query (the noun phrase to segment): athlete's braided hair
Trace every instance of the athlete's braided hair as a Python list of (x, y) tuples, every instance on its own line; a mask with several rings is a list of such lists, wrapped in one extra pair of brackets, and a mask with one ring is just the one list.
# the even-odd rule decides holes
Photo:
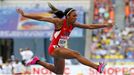
[(48, 3), (48, 5), (51, 9), (52, 11), (50, 12), (56, 15), (56, 17), (61, 18), (65, 17), (63, 16), (67, 16), (73, 11), (75, 11), (75, 9), (71, 8), (67, 8), (64, 12), (58, 9), (50, 3)]

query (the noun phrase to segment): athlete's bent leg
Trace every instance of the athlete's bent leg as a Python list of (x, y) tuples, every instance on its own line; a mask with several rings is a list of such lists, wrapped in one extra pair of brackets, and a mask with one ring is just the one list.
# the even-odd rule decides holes
[[(56, 57), (60, 57), (66, 59), (70, 59), (75, 58), (76, 59), (81, 63), (88, 66), (93, 68), (97, 70), (98, 70), (99, 65), (96, 64), (92, 62), (80, 55), (80, 53), (72, 50), (71, 49), (63, 48), (56, 48), (53, 53), (53, 56)], [(103, 66), (104, 66), (104, 65), (103, 64)]]

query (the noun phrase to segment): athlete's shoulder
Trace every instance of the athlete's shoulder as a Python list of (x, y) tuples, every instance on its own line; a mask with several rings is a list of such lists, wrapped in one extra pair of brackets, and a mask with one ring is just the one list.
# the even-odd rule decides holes
[(75, 22), (74, 24), (73, 22), (73, 26), (77, 26), (81, 25), (79, 22)]
[(64, 20), (59, 18), (54, 18), (55, 22), (58, 23), (62, 22)]

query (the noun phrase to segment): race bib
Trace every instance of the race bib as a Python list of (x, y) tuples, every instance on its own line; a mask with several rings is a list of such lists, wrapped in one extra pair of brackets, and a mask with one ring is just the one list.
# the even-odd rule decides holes
[(58, 45), (61, 47), (65, 47), (67, 40), (68, 39), (59, 39)]

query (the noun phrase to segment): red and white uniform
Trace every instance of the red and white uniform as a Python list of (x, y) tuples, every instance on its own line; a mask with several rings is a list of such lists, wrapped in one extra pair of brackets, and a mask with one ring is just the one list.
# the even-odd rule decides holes
[(69, 38), (69, 36), (73, 28), (74, 28), (73, 25), (67, 25), (66, 20), (65, 18), (64, 21), (64, 22), (60, 30), (56, 31), (58, 30), (55, 30), (52, 37), (52, 40), (49, 47), (49, 54), (51, 54), (54, 50), (54, 48), (59, 47), (64, 47), (66, 42)]

